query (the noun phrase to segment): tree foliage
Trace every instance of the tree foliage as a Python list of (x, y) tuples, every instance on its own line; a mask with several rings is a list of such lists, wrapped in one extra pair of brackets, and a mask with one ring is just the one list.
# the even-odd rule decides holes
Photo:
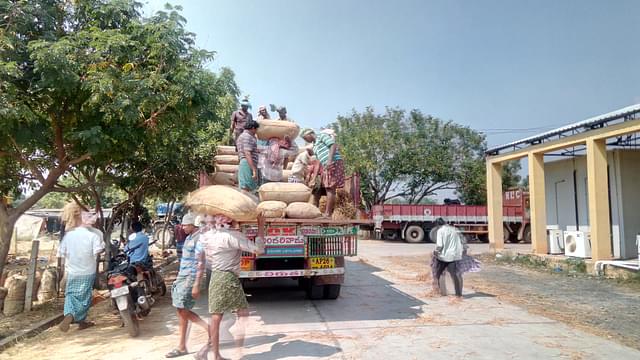
[[(130, 0), (76, 0), (4, 1), (0, 2), (0, 194), (23, 195), (25, 200), (14, 208), (4, 202), (0, 203), (0, 271), (5, 262), (13, 225), (19, 216), (49, 192), (84, 193), (99, 201), (113, 184), (127, 193), (129, 201), (139, 200), (147, 191), (158, 194), (185, 190), (195, 186), (197, 169), (205, 169), (216, 146), (210, 146), (221, 138), (224, 111), (236, 103), (238, 91), (230, 69), (215, 74), (205, 68), (206, 63), (213, 59), (214, 53), (195, 47), (195, 34), (186, 31), (179, 7), (169, 7), (144, 20), (139, 12), (140, 3)], [(66, 173), (74, 180), (72, 187), (59, 181)], [(212, 136), (199, 129), (212, 130)]]
[(378, 114), (370, 107), (361, 113), (354, 111), (349, 115), (338, 117), (337, 122), (333, 124), (348, 171), (361, 174), (363, 197), (367, 207), (397, 198), (402, 198), (411, 203), (418, 203), (439, 191), (456, 189), (466, 191), (471, 187), (466, 184), (468, 175), (483, 162), (485, 141), (482, 135), (466, 127), (423, 114), (417, 110), (408, 112), (395, 108), (387, 108), (383, 114)]

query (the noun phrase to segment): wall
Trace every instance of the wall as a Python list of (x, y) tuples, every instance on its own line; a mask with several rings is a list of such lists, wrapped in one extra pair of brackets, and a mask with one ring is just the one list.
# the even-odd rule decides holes
[[(640, 231), (640, 188), (636, 184), (640, 184), (640, 151), (628, 150), (614, 150), (608, 152), (610, 198), (612, 237), (612, 250), (615, 258), (628, 258), (637, 257), (636, 236)], [(554, 228), (589, 231), (588, 204), (586, 177), (586, 159), (583, 155), (577, 157), (559, 160), (552, 160), (545, 163), (545, 179), (547, 218), (547, 225)], [(576, 175), (577, 208), (575, 205), (573, 173), (575, 169)], [(576, 210), (578, 219), (576, 222)]]

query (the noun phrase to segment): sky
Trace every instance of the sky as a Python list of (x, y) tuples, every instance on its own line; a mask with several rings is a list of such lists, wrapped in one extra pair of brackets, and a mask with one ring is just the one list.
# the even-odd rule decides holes
[[(640, 102), (640, 1), (546, 0), (533, 1), (499, 0), (476, 1), (472, 0), (396, 0), (392, 1), (358, 0), (244, 0), (172, 0), (171, 4), (183, 6), (188, 30), (197, 33), (197, 46), (218, 52), (215, 61), (209, 65), (213, 71), (223, 66), (233, 69), (243, 95), (249, 95), (255, 112), (260, 104), (286, 105), (291, 118), (304, 127), (320, 128), (334, 122), (336, 117), (370, 106), (381, 112), (387, 106), (420, 110), (424, 113), (459, 123), (484, 132), (491, 147)], [(167, 0), (149, 0), (144, 7), (145, 15), (161, 9)]]

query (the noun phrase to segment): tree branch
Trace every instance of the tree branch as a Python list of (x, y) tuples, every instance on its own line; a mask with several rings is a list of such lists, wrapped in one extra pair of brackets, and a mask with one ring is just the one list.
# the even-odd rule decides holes
[(12, 157), (13, 157), (24, 165), (31, 170), (39, 182), (44, 183), (45, 179), (41, 171), (37, 167), (37, 166), (30, 161), (27, 157), (25, 157), (17, 143), (13, 137), (9, 136), (8, 137), (14, 148), (16, 152)]

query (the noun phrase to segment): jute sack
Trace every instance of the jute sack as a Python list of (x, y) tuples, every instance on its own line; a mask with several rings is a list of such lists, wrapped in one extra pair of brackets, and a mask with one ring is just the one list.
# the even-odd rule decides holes
[(7, 295), (5, 298), (3, 312), (5, 316), (11, 316), (23, 312), (24, 308), (25, 295), (26, 289), (26, 276), (18, 275), (14, 275), (7, 280)]
[(292, 173), (293, 172), (289, 169), (290, 170), (283, 170), (282, 177), (282, 182), (288, 182), (288, 180)]
[(37, 295), (41, 284), (42, 272), (38, 269), (35, 273), (34, 281), (32, 289), (32, 300), (37, 300)]
[(81, 213), (82, 209), (75, 201), (71, 201), (64, 206), (62, 216), (62, 221), (65, 225), (65, 231), (67, 232), (80, 225)]
[(238, 165), (222, 164), (215, 164), (216, 172), (222, 172), (232, 174), (237, 174), (238, 170)]
[(210, 184), (215, 185), (222, 185), (233, 186), (237, 184), (237, 174), (233, 174), (222, 172), (219, 172), (212, 174), (209, 176), (209, 180)]
[(233, 146), (217, 146), (217, 155), (237, 155), (237, 152), (235, 147)]
[(221, 164), (238, 165), (239, 163), (239, 156), (237, 155), (216, 155), (214, 158), (214, 162), (217, 164)]
[(42, 273), (42, 277), (40, 287), (37, 293), (37, 299), (41, 302), (47, 301), (55, 298), (57, 294), (56, 292), (58, 279), (57, 272), (55, 268), (48, 268)]
[(186, 205), (190, 207), (192, 211), (211, 215), (224, 215), (237, 221), (252, 221), (256, 219), (257, 215), (257, 204), (254, 199), (243, 192), (233, 187), (218, 185), (212, 185), (204, 187), (189, 194), (186, 201)]
[(268, 140), (272, 138), (277, 138), (282, 139), (287, 136), (293, 141), (298, 135), (300, 131), (300, 127), (296, 124), (292, 122), (288, 121), (276, 120), (258, 120), (259, 126), (256, 134), (259, 139), (264, 140)]
[(8, 291), (5, 287), (0, 287), (0, 311), (3, 309), (4, 305), (4, 301), (7, 295)]
[(313, 205), (306, 202), (295, 202), (287, 205), (286, 212), (287, 218), (296, 219), (313, 219), (318, 218), (322, 216), (322, 214), (318, 208)]
[(281, 201), (267, 201), (259, 203), (257, 207), (258, 213), (262, 213), (264, 217), (269, 218), (283, 218), (285, 214), (285, 209), (287, 208), (287, 204)]
[(295, 202), (307, 202), (311, 194), (311, 189), (305, 185), (300, 183), (294, 183), (275, 182), (263, 184), (259, 189), (260, 201), (268, 201), (273, 200), (278, 201), (282, 201), (288, 204)]

